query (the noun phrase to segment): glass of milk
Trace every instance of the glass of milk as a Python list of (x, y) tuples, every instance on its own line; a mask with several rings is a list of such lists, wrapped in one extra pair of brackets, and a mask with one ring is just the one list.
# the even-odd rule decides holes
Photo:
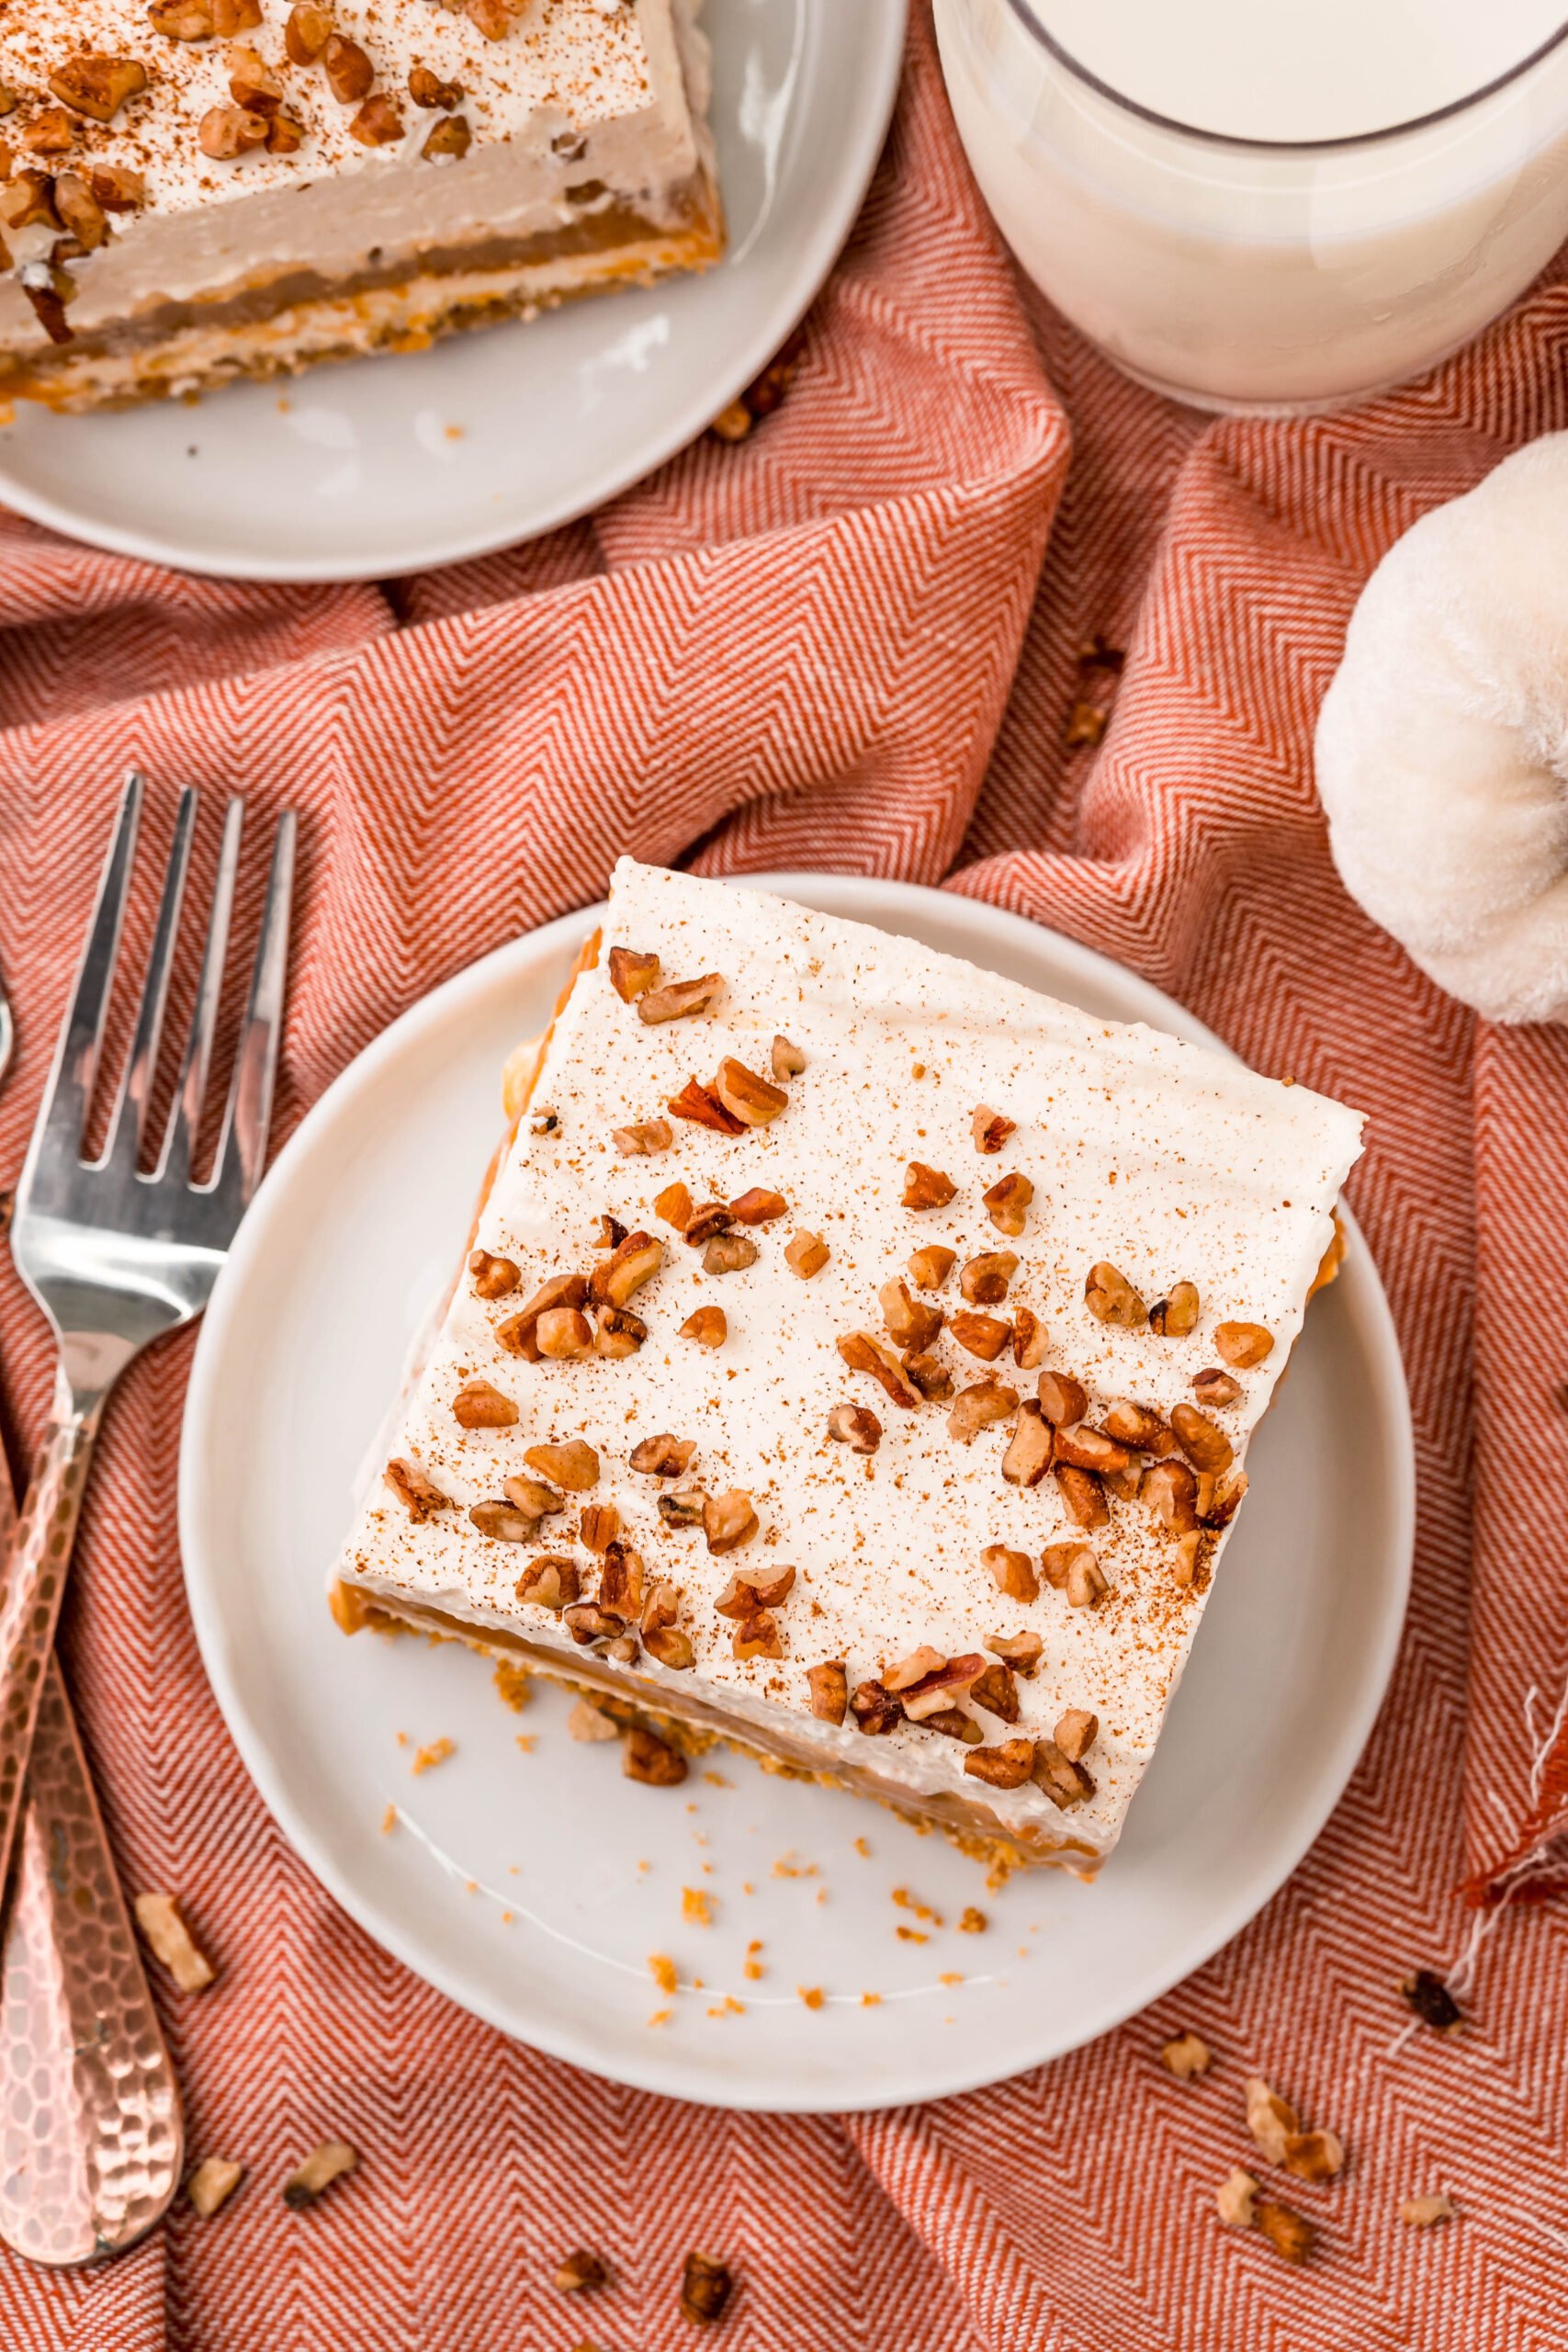
[(1309, 411), (1359, 398), (1416, 375), (1469, 341), (1529, 283), (1568, 232), (1568, 0), (934, 0), (941, 53), (957, 124), (984, 195), (1022, 266), (1053, 302), (1134, 379), (1200, 407), (1268, 413)]

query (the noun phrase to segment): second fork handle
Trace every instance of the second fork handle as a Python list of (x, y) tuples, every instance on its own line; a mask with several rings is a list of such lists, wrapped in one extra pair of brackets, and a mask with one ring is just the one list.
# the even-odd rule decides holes
[(20, 1815), (27, 1770), (68, 1573), (81, 1504), (106, 1393), (99, 1388), (84, 1396), (74, 1391), (62, 1369), (57, 1374), (50, 1429), (34, 1459), (31, 1476), (0, 1562), (0, 1884), (11, 1863)]

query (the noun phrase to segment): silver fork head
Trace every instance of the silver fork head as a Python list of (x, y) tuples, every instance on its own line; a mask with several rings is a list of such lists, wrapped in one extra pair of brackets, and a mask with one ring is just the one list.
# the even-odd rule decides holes
[(183, 792), (129, 1058), (99, 1158), (86, 1161), (83, 1147), (116, 978), (144, 783), (135, 773), (128, 778), (79, 968), (16, 1199), (11, 1255), (59, 1336), (66, 1372), (75, 1387), (105, 1389), (140, 1347), (200, 1312), (265, 1163), (283, 1010), (295, 838), (293, 814), (278, 818), (259, 940), (223, 1123), (209, 1177), (197, 1186), (190, 1172), (206, 1097), (222, 984), (243, 824), (243, 800), (229, 801), (197, 991), (175, 1099), (152, 1169), (143, 1174), (153, 1085), (198, 800), (194, 789)]

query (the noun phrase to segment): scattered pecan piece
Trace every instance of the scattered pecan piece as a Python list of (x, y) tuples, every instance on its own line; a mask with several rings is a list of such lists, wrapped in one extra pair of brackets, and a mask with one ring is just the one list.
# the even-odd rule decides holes
[(299, 2210), (312, 2205), (333, 2183), (355, 2168), (359, 2158), (352, 2144), (339, 2141), (325, 2141), (316, 2146), (286, 2179), (282, 2188), (283, 2200), (292, 2210)]
[(880, 1286), (878, 1300), (888, 1333), (898, 1349), (919, 1351), (929, 1351), (941, 1332), (943, 1317), (942, 1310), (913, 1300), (907, 1283), (896, 1276)]
[(1416, 2227), (1427, 2227), (1454, 2218), (1457, 2210), (1451, 2199), (1445, 2193), (1437, 2192), (1413, 2197), (1403, 2201), (1398, 2210), (1398, 2217), (1403, 2223)]
[(887, 1691), (879, 1680), (872, 1679), (856, 1685), (848, 1703), (860, 1731), (869, 1736), (882, 1736), (889, 1733), (903, 1717), (902, 1704), (895, 1695)]
[(1057, 1462), (1053, 1464), (1052, 1474), (1059, 1487), (1069, 1515), (1077, 1526), (1088, 1532), (1107, 1524), (1110, 1514), (1103, 1487), (1098, 1474), (1068, 1463)]
[(638, 993), (636, 1000), (638, 1017), (646, 1025), (656, 1025), (678, 1019), (694, 1018), (712, 1009), (725, 987), (721, 975), (708, 974), (694, 979), (663, 984)]
[(255, 28), (262, 24), (261, 0), (211, 0), (215, 33), (225, 41), (244, 31)]
[(625, 1619), (617, 1612), (607, 1611), (595, 1602), (580, 1602), (564, 1608), (563, 1621), (576, 1645), (586, 1646), (599, 1641), (610, 1641), (624, 1635), (627, 1630)]
[(1079, 1762), (1094, 1744), (1099, 1733), (1099, 1718), (1092, 1713), (1076, 1708), (1064, 1711), (1054, 1727), (1053, 1736), (1058, 1747), (1073, 1762)]
[(301, 67), (312, 64), (320, 59), (332, 34), (332, 20), (327, 8), (311, 4), (311, 0), (299, 0), (290, 9), (284, 26), (285, 51), (290, 62)]
[(842, 1402), (830, 1410), (828, 1420), (828, 1434), (830, 1440), (850, 1445), (855, 1453), (864, 1455), (874, 1453), (881, 1442), (883, 1426), (870, 1408)]
[(802, 1279), (809, 1280), (828, 1263), (830, 1253), (829, 1246), (822, 1238), (803, 1229), (795, 1233), (785, 1246), (784, 1258), (794, 1272)]
[(1032, 1181), (1019, 1172), (1005, 1175), (983, 1193), (982, 1198), (991, 1223), (1000, 1232), (1013, 1238), (1025, 1231), (1028, 1209), (1033, 1198), (1034, 1189)]
[(972, 1703), (1009, 1724), (1016, 1724), (1020, 1717), (1020, 1705), (1015, 1678), (1005, 1663), (998, 1662), (986, 1667), (969, 1686), (968, 1696)]
[[(620, 945), (612, 945), (608, 951), (607, 970), (611, 984), (619, 998), (628, 1005), (659, 986), (661, 977), (660, 962), (657, 954), (634, 951)], [(441, 98), (421, 98), (418, 93), (412, 93), (420, 104), (440, 105), (445, 103)], [(452, 103), (462, 96), (459, 90)]]
[(928, 1245), (912, 1252), (908, 1261), (908, 1274), (917, 1287), (923, 1290), (941, 1291), (956, 1262), (956, 1251), (940, 1245)]
[(690, 1191), (683, 1182), (677, 1181), (663, 1188), (657, 1195), (653, 1204), (656, 1215), (683, 1235), (694, 1213)]
[(248, 110), (269, 116), (276, 114), (283, 101), (283, 85), (253, 46), (237, 43), (231, 46), (226, 56), (230, 93), (236, 105)]
[(968, 1444), (982, 1429), (1011, 1417), (1020, 1403), (1017, 1392), (1003, 1383), (987, 1379), (965, 1387), (957, 1395), (946, 1422), (950, 1434)]
[(971, 1125), (972, 1136), (977, 1150), (983, 1154), (993, 1155), (998, 1152), (1009, 1136), (1016, 1131), (1016, 1123), (987, 1106), (981, 1104), (973, 1114)]
[(627, 1238), (628, 1228), (618, 1219), (607, 1213), (602, 1213), (598, 1218), (594, 1244), (594, 1248), (614, 1250)]
[(773, 1040), (770, 1066), (773, 1079), (782, 1083), (804, 1071), (806, 1065), (805, 1054), (786, 1037), (779, 1033)]
[(813, 1716), (834, 1724), (842, 1724), (848, 1707), (847, 1674), (843, 1661), (828, 1661), (810, 1667), (807, 1672)]
[(544, 1555), (525, 1567), (518, 1580), (516, 1590), (519, 1601), (541, 1606), (558, 1612), (576, 1601), (581, 1589), (578, 1569), (572, 1562), (556, 1555)]
[(1155, 1412), (1126, 1398), (1114, 1399), (1105, 1411), (1102, 1425), (1105, 1433), (1119, 1444), (1160, 1459), (1175, 1451), (1175, 1439), (1169, 1426)]
[(947, 1205), (955, 1196), (958, 1188), (946, 1174), (918, 1160), (911, 1160), (907, 1167), (901, 1204), (909, 1210), (924, 1211)]
[(1225, 1363), (1236, 1369), (1253, 1369), (1264, 1363), (1273, 1351), (1274, 1337), (1266, 1328), (1255, 1323), (1226, 1321), (1216, 1326), (1213, 1335), (1213, 1345)]
[(215, 1981), (217, 1971), (191, 1937), (177, 1898), (165, 1893), (144, 1893), (134, 1898), (133, 1909), (140, 1930), (156, 1958), (167, 1969), (182, 1991), (193, 1993), (205, 1989)]
[(1200, 1405), (1210, 1408), (1223, 1408), (1235, 1402), (1241, 1395), (1241, 1385), (1230, 1374), (1216, 1367), (1202, 1369), (1192, 1377), (1191, 1386)]
[(452, 1498), (436, 1487), (417, 1465), (404, 1458), (394, 1457), (388, 1464), (383, 1475), (384, 1482), (403, 1504), (416, 1523), (424, 1521), (431, 1514), (452, 1507)]
[(682, 1476), (690, 1466), (696, 1452), (695, 1442), (681, 1440), (670, 1433), (660, 1433), (642, 1440), (632, 1450), (628, 1458), (632, 1470), (659, 1478), (673, 1478)]
[(1008, 1345), (1011, 1337), (1011, 1325), (1004, 1319), (974, 1310), (965, 1309), (954, 1314), (948, 1327), (952, 1336), (966, 1352), (985, 1362), (994, 1362)]
[(732, 1654), (738, 1660), (745, 1661), (760, 1657), (776, 1660), (784, 1656), (784, 1644), (776, 1622), (767, 1610), (760, 1610), (737, 1623), (731, 1638)]
[(622, 1748), (622, 1774), (646, 1785), (664, 1787), (678, 1785), (686, 1780), (688, 1768), (685, 1757), (644, 1725), (635, 1724), (628, 1729)]
[(148, 89), (147, 69), (136, 59), (87, 53), (71, 59), (48, 75), (48, 86), (52, 95), (72, 111), (105, 125), (112, 121), (124, 103)]
[(596, 1311), (593, 1339), (594, 1352), (606, 1359), (622, 1360), (636, 1352), (647, 1340), (647, 1326), (630, 1309), (603, 1305)]
[(1269, 2161), (1278, 2165), (1283, 2162), (1289, 2139), (1300, 2131), (1300, 2120), (1293, 2108), (1261, 2077), (1254, 2076), (1245, 2082), (1246, 2119), (1248, 2131)]
[(516, 1508), (534, 1521), (560, 1513), (565, 1508), (562, 1496), (549, 1486), (536, 1479), (517, 1474), (506, 1478), (503, 1483), (508, 1497)]
[(894, 1404), (911, 1410), (920, 1402), (919, 1391), (908, 1378), (894, 1353), (879, 1340), (868, 1332), (859, 1331), (841, 1338), (837, 1341), (838, 1352), (851, 1370), (869, 1374), (876, 1381)]
[(1216, 2209), (1223, 2223), (1232, 2228), (1249, 2228), (1255, 2220), (1255, 2199), (1259, 2185), (1256, 2179), (1239, 2168), (1235, 2168), (1216, 2191)]
[(645, 1632), (643, 1638), (648, 1652), (660, 1665), (671, 1671), (687, 1671), (694, 1667), (694, 1651), (690, 1638), (682, 1629), (671, 1625), (656, 1627)]
[(432, 160), (449, 157), (457, 161), (466, 155), (471, 143), (471, 129), (466, 116), (457, 114), (443, 117), (433, 124), (421, 148), (422, 157)]
[(952, 1705), (939, 1705), (920, 1717), (922, 1729), (956, 1739), (967, 1746), (977, 1746), (985, 1742), (984, 1727), (962, 1708)]
[(707, 1549), (711, 1554), (721, 1555), (747, 1544), (758, 1532), (758, 1521), (751, 1497), (742, 1489), (731, 1489), (716, 1498), (705, 1498), (702, 1509), (702, 1522)]
[(568, 1736), (578, 1744), (609, 1744), (621, 1738), (622, 1726), (584, 1694), (578, 1699), (567, 1720)]
[(707, 1242), (702, 1263), (705, 1272), (716, 1276), (746, 1270), (755, 1263), (759, 1255), (758, 1244), (746, 1234), (724, 1233), (716, 1235)]
[(742, 1620), (762, 1609), (772, 1609), (780, 1605), (793, 1589), (796, 1572), (793, 1566), (786, 1566), (769, 1575), (765, 1570), (744, 1577), (738, 1574), (732, 1576), (715, 1604), (716, 1613), (735, 1621)]
[(1319, 2182), (1334, 2177), (1344, 2166), (1346, 2152), (1337, 2135), (1326, 2129), (1292, 2133), (1287, 2139), (1282, 2162), (1284, 2169), (1303, 2181)]
[(1173, 1459), (1155, 1463), (1144, 1475), (1139, 1490), (1140, 1499), (1154, 1510), (1173, 1533), (1185, 1534), (1197, 1529), (1197, 1480), (1187, 1464)]
[(999, 1790), (1009, 1791), (1021, 1787), (1030, 1779), (1034, 1760), (1034, 1745), (1027, 1738), (1013, 1738), (994, 1747), (982, 1745), (972, 1748), (964, 1762), (964, 1773)]
[(1179, 2080), (1190, 2080), (1207, 2072), (1213, 2062), (1212, 2053), (1207, 2044), (1194, 2032), (1188, 2030), (1163, 2045), (1160, 2053), (1161, 2063), (1169, 2073)]
[(1127, 1449), (1105, 1433), (1081, 1422), (1076, 1426), (1057, 1429), (1055, 1434), (1055, 1460), (1104, 1476), (1127, 1472), (1133, 1460)]
[(617, 1152), (626, 1157), (655, 1156), (670, 1149), (672, 1140), (672, 1130), (666, 1120), (655, 1119), (617, 1128), (612, 1131), (612, 1141)]
[(555, 1487), (580, 1492), (592, 1488), (601, 1475), (601, 1462), (595, 1449), (581, 1439), (562, 1442), (539, 1444), (526, 1450), (524, 1458), (528, 1466)]
[(468, 1264), (476, 1295), (488, 1300), (498, 1299), (516, 1289), (520, 1280), (520, 1269), (514, 1261), (505, 1256), (495, 1255), (477, 1248), (470, 1254)]
[(211, 39), (214, 31), (213, 12), (207, 0), (154, 0), (146, 12), (154, 30), (169, 40), (183, 43), (197, 43)]
[(1032, 1632), (1023, 1632), (1010, 1635), (997, 1635), (987, 1641), (986, 1647), (1010, 1668), (1015, 1674), (1025, 1679), (1032, 1679), (1040, 1662), (1043, 1650), (1043, 1637)]
[(197, 127), (197, 144), (203, 153), (212, 160), (233, 160), (265, 144), (269, 126), (266, 117), (231, 105), (212, 107), (203, 115)]
[(960, 1272), (960, 1287), (963, 1296), (970, 1305), (979, 1306), (994, 1306), (1003, 1301), (1019, 1263), (1017, 1254), (1008, 1251), (990, 1251), (976, 1256), (965, 1262)]
[(1131, 1329), (1142, 1327), (1147, 1321), (1147, 1311), (1141, 1295), (1113, 1265), (1100, 1261), (1090, 1268), (1085, 1283), (1085, 1302), (1091, 1314), (1102, 1323)]
[(511, 1543), (522, 1543), (531, 1540), (538, 1523), (510, 1501), (492, 1499), (479, 1502), (470, 1507), (468, 1514), (470, 1521), (479, 1532), (491, 1540)]
[(769, 1123), (779, 1115), (789, 1102), (787, 1092), (754, 1072), (734, 1057), (726, 1057), (718, 1065), (712, 1090), (728, 1112), (745, 1126), (759, 1126)]
[(938, 1355), (929, 1351), (907, 1350), (900, 1358), (902, 1369), (927, 1401), (944, 1401), (952, 1396), (953, 1390), (953, 1375)]
[(694, 1340), (697, 1344), (716, 1350), (724, 1344), (728, 1336), (728, 1323), (724, 1309), (710, 1305), (698, 1307), (679, 1329), (679, 1336)]
[(688, 2254), (684, 2267), (680, 2301), (681, 2316), (694, 2324), (713, 2324), (721, 2318), (731, 2290), (731, 2276), (726, 2265), (710, 2256), (695, 2251)]
[(1067, 1541), (1048, 1546), (1042, 1555), (1042, 1569), (1051, 1586), (1065, 1591), (1070, 1604), (1075, 1607), (1095, 1607), (1110, 1588), (1090, 1545)]
[(487, 1381), (477, 1380), (466, 1384), (454, 1396), (452, 1408), (455, 1418), (462, 1428), (469, 1430), (496, 1429), (516, 1425), (519, 1418), (517, 1406)]
[(551, 1307), (539, 1314), (535, 1326), (535, 1340), (539, 1357), (561, 1361), (581, 1360), (593, 1352), (593, 1330), (582, 1312), (571, 1307)]
[(1012, 1435), (1002, 1460), (1001, 1474), (1005, 1482), (1020, 1487), (1033, 1487), (1043, 1480), (1051, 1464), (1054, 1434), (1036, 1400), (1027, 1398), (1020, 1404)]
[(356, 106), (369, 95), (375, 77), (372, 62), (365, 50), (356, 43), (334, 32), (328, 35), (321, 53), (324, 74), (333, 95), (341, 104)]
[(711, 1091), (693, 1077), (688, 1080), (678, 1094), (668, 1099), (666, 1106), (675, 1116), (728, 1136), (743, 1133), (743, 1123), (736, 1119)]
[(216, 2214), (243, 2179), (244, 2169), (239, 2163), (212, 2156), (204, 2160), (194, 2169), (185, 2184), (186, 2194), (197, 2213), (206, 2220)]
[(708, 1498), (701, 1487), (693, 1485), (660, 1493), (656, 1506), (660, 1519), (668, 1526), (683, 1527), (700, 1524)]
[(1194, 1407), (1180, 1402), (1171, 1409), (1170, 1423), (1182, 1450), (1197, 1470), (1217, 1474), (1230, 1467), (1235, 1453), (1228, 1438), (1216, 1425)]
[(75, 132), (71, 115), (63, 107), (42, 109), (22, 133), (22, 143), (28, 153), (40, 155), (64, 154), (73, 144)]
[(1174, 1284), (1168, 1296), (1157, 1301), (1148, 1310), (1148, 1324), (1151, 1330), (1161, 1337), (1182, 1337), (1190, 1335), (1195, 1328), (1201, 1313), (1200, 1295), (1195, 1285), (1183, 1280)]
[(585, 1506), (581, 1513), (578, 1532), (579, 1540), (590, 1552), (603, 1555), (620, 1531), (619, 1510), (612, 1504)]
[(587, 1303), (588, 1284), (584, 1277), (574, 1274), (551, 1277), (535, 1293), (520, 1312), (497, 1327), (496, 1339), (506, 1350), (536, 1363), (540, 1358), (536, 1327), (545, 1313), (563, 1308), (580, 1309)]
[(595, 1302), (617, 1307), (626, 1307), (633, 1295), (658, 1272), (663, 1262), (664, 1246), (660, 1239), (641, 1230), (628, 1234), (607, 1259), (596, 1267), (589, 1281), (589, 1293)]
[(1082, 1421), (1088, 1410), (1088, 1395), (1081, 1383), (1068, 1375), (1055, 1372), (1043, 1372), (1037, 1384), (1037, 1395), (1045, 1419), (1056, 1427), (1073, 1426)]
[(1038, 1580), (1030, 1556), (1026, 1552), (994, 1544), (982, 1551), (981, 1563), (1004, 1597), (1021, 1601), (1032, 1601), (1038, 1598)]
[(689, 1247), (695, 1249), (703, 1247), (716, 1235), (728, 1232), (734, 1221), (728, 1204), (720, 1201), (711, 1201), (694, 1207), (682, 1229), (682, 1238)]
[(1083, 1765), (1067, 1758), (1054, 1739), (1041, 1739), (1034, 1741), (1031, 1776), (1051, 1803), (1060, 1810), (1067, 1810), (1095, 1795), (1095, 1781)]
[(783, 1195), (774, 1191), (752, 1186), (728, 1204), (729, 1216), (739, 1225), (753, 1227), (773, 1222), (787, 1214), (787, 1204)]
[(1285, 2260), (1293, 2263), (1303, 2262), (1311, 2253), (1315, 2234), (1311, 2223), (1293, 2210), (1273, 2201), (1258, 2199), (1254, 2206), (1256, 2222), (1275, 2250)]
[(553, 2276), (552, 2284), (558, 2292), (566, 2293), (593, 2291), (609, 2284), (610, 2274), (607, 2266), (595, 2252), (580, 2247), (564, 2256)]
[(1207, 1582), (1204, 1573), (1211, 1540), (1201, 1532), (1189, 1532), (1177, 1537), (1171, 1548), (1172, 1572), (1178, 1586), (1201, 1589), (1201, 1580)]

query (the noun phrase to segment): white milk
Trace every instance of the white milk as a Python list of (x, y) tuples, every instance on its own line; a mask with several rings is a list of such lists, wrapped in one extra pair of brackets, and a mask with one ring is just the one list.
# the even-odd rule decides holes
[[(1290, 410), (1349, 399), (1405, 379), (1464, 344), (1521, 290), (1568, 234), (1568, 39), (1524, 64), (1562, 30), (1568, 0), (935, 0), (942, 55), (959, 130), (986, 197), (1024, 267), (1056, 304), (1133, 376), (1203, 405)], [(1042, 26), (1083, 71), (1074, 73), (1039, 38)], [(1353, 141), (1325, 146), (1227, 144), (1224, 141)], [(1448, 107), (1446, 119), (1399, 130)]]

